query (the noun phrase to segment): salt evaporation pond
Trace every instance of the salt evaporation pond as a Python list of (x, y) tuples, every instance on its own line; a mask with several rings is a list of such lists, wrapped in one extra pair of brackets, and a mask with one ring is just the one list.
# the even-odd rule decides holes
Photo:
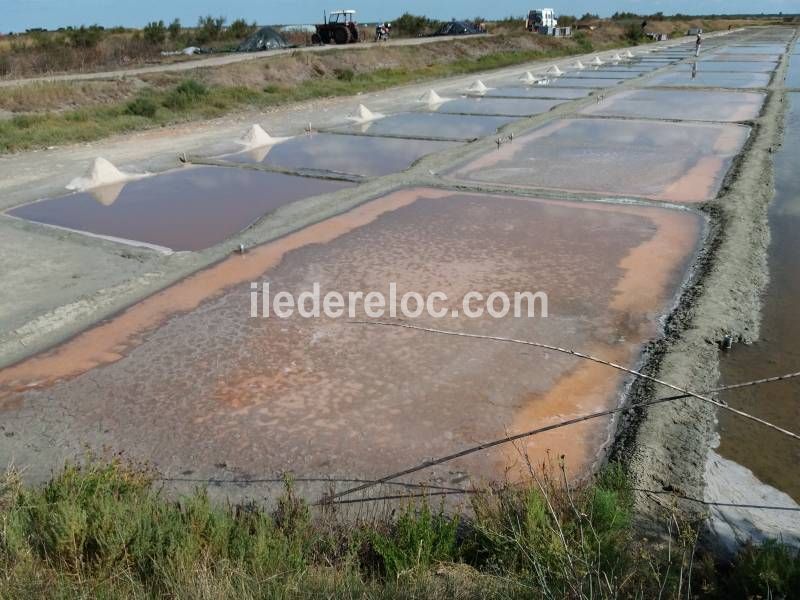
[[(129, 459), (150, 461), (164, 473), (214, 477), (222, 470), (245, 478), (288, 470), (298, 475), (376, 476), (483, 441), (618, 404), (624, 380), (619, 371), (564, 355), (517, 346), (350, 323), (348, 318), (251, 318), (250, 282), (269, 280), (272, 293), (309, 291), (316, 281), (324, 291), (387, 291), (388, 282), (396, 282), (399, 291), (446, 292), (448, 316), (468, 291), (547, 291), (548, 318), (419, 318), (415, 323), (468, 332), (525, 338), (581, 350), (634, 367), (643, 342), (658, 334), (658, 316), (669, 309), (697, 245), (703, 223), (694, 212), (628, 205), (559, 202), (424, 189), (398, 191), (226, 260), (155, 295), (51, 351), (0, 371), (0, 401), (5, 431), (14, 433), (15, 464), (43, 477), (60, 460), (83, 454), (85, 446), (123, 451)], [(595, 420), (533, 439), (523, 447), (535, 462), (563, 454), (573, 475), (584, 471), (600, 457), (611, 430), (609, 421)], [(421, 476), (459, 483), (467, 476), (501, 480), (508, 467), (512, 477), (527, 470), (514, 448), (473, 455)], [(31, 442), (38, 438), (52, 440), (45, 448)]]
[(415, 138), (419, 139), (440, 138), (451, 140), (462, 140), (466, 141), (495, 134), (499, 128), (513, 121), (515, 117), (457, 115), (442, 113), (420, 111), (395, 114), (363, 124), (356, 124), (341, 128), (336, 131), (366, 134), (367, 135)]
[(454, 143), (422, 140), (383, 139), (372, 137), (321, 133), (301, 136), (276, 144), (229, 155), (223, 157), (226, 161), (246, 163), (258, 163), (297, 170), (312, 169), (367, 176), (378, 176), (405, 170), (417, 160), (426, 155), (453, 147)]
[(621, 92), (608, 97), (601, 103), (584, 108), (580, 113), (607, 116), (690, 120), (723, 121), (733, 122), (750, 120), (757, 117), (767, 95), (761, 92), (739, 92), (695, 90), (689, 91), (640, 89)]
[(232, 168), (212, 167), (186, 167), (159, 175), (23, 205), (8, 211), (10, 215), (36, 222), (130, 242), (147, 244), (174, 250), (200, 250), (221, 242), (250, 225), (263, 216), (291, 202), (353, 186), (351, 183)]
[(749, 133), (749, 128), (737, 125), (602, 119), (562, 119), (536, 129), (454, 170), (450, 176), (480, 182), (543, 189), (554, 189), (616, 195), (629, 195), (680, 202), (700, 202), (713, 199), (735, 155), (739, 152)]

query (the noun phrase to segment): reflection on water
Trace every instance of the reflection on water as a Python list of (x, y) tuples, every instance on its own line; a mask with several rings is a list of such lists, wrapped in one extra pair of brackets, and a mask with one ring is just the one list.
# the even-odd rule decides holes
[[(800, 173), (797, 167), (800, 156), (800, 93), (790, 93), (786, 117), (783, 144), (774, 157), (775, 194), (769, 213), (771, 240), (769, 251), (770, 282), (763, 299), (760, 340), (750, 346), (738, 345), (724, 355), (721, 365), (723, 384), (736, 383), (800, 370), (800, 321), (797, 317), (797, 308), (800, 303)], [(797, 469), (800, 458), (800, 448), (796, 442), (721, 411), (720, 416), (721, 440), (720, 453), (752, 470), (759, 479), (790, 494), (796, 501), (800, 501), (800, 480)], [(726, 392), (723, 399), (735, 406), (793, 431), (800, 429), (800, 380), (794, 379), (762, 386)]]
[(776, 69), (778, 63), (763, 61), (723, 61), (701, 60), (699, 65), (694, 61), (675, 66), (675, 71), (689, 71), (698, 69), (704, 72), (753, 72), (770, 73)]
[[(642, 342), (656, 334), (658, 315), (668, 307), (698, 240), (699, 218), (688, 212), (631, 206), (580, 204), (409, 189), (395, 193), (214, 266), (215, 277), (229, 280), (224, 272), (245, 268), (252, 277), (213, 295), (193, 310), (179, 312), (148, 333), (137, 333), (125, 352), (102, 352), (89, 372), (84, 351), (103, 346), (102, 336), (89, 348), (80, 338), (92, 335), (92, 329), (49, 354), (0, 372), (5, 388), (4, 424), (23, 445), (36, 428), (25, 426), (33, 418), (60, 441), (56, 450), (64, 456), (80, 451), (83, 441), (114, 448), (173, 472), (191, 468), (201, 477), (222, 461), (238, 473), (275, 473), (377, 475), (493, 437), (617, 403), (622, 378), (608, 368), (598, 372), (568, 356), (501, 345), (352, 324), (346, 319), (250, 318), (250, 280), (269, 279), (272, 291), (302, 292), (318, 281), (323, 290), (385, 290), (394, 280), (399, 291), (446, 292), (448, 309), (458, 308), (465, 292), (546, 290), (550, 299), (548, 319), (420, 319), (420, 323), (472, 332), (534, 339), (593, 352), (629, 365), (635, 364)], [(609, 422), (597, 421), (539, 438), (528, 447), (535, 462), (549, 449), (566, 455), (572, 473), (594, 462), (609, 433)], [(520, 457), (500, 451), (473, 455), (434, 474), (449, 480), (455, 470), (496, 479)], [(76, 365), (69, 377), (54, 383), (55, 369)], [(136, 323), (136, 305), (118, 318)], [(25, 377), (40, 387), (17, 392)], [(148, 302), (168, 302), (169, 288)]]
[(248, 170), (212, 167), (188, 167), (161, 175), (24, 205), (9, 211), (11, 215), (29, 220), (104, 236), (147, 243), (176, 250), (200, 250), (220, 242), (246, 227), (264, 215), (290, 202), (352, 186), (348, 183), (305, 178)]
[(439, 113), (462, 114), (499, 115), (510, 116), (530, 116), (546, 112), (564, 102), (559, 99), (521, 99), (469, 97), (450, 100), (436, 106), (432, 110)]
[(738, 88), (759, 88), (768, 86), (771, 77), (771, 73), (751, 72), (735, 72), (707, 71), (703, 69), (703, 64), (698, 62), (696, 70), (694, 68), (689, 72), (673, 71), (657, 75), (648, 81), (647, 86), (692, 86)]
[(736, 125), (664, 122), (602, 119), (563, 119), (542, 127), (456, 170), (455, 175), (470, 180), (537, 188), (545, 188), (640, 196), (674, 201), (697, 202), (714, 198), (734, 156), (739, 152), (749, 132), (749, 128)]
[(528, 85), (522, 85), (517, 82), (514, 82), (507, 85), (488, 90), (483, 97), (495, 97), (546, 98), (571, 99), (583, 98), (592, 92), (588, 89), (578, 89), (568, 88), (558, 89), (536, 84)]
[(340, 130), (379, 135), (403, 136), (414, 138), (442, 138), (462, 140), (467, 141), (496, 133), (497, 129), (513, 121), (514, 117), (482, 116), (456, 115), (432, 112), (410, 112), (392, 115), (361, 125), (350, 126)]
[(321, 133), (296, 137), (284, 142), (251, 151), (225, 156), (224, 159), (235, 162), (255, 162), (293, 169), (313, 169), (367, 176), (378, 176), (405, 170), (415, 161), (425, 155), (455, 146), (449, 142), (374, 138), (366, 136), (354, 136)]
[(766, 96), (763, 92), (746, 92), (655, 90), (642, 89), (622, 92), (606, 98), (603, 102), (583, 109), (581, 113), (611, 116), (691, 120), (724, 121), (735, 122), (757, 118)]

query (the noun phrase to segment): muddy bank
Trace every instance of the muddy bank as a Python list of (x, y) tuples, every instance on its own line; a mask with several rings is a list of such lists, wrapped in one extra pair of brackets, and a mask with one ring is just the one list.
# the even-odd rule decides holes
[[(782, 88), (776, 83), (782, 80), (785, 61), (771, 84), (768, 98), (742, 154), (736, 160), (724, 183), (717, 199), (700, 207), (710, 218), (710, 229), (706, 244), (696, 265), (692, 284), (686, 290), (676, 310), (666, 322), (666, 338), (648, 347), (645, 372), (693, 390), (703, 391), (714, 388), (719, 378), (719, 342), (727, 332), (740, 342), (751, 342), (758, 337), (762, 293), (768, 281), (766, 258), (770, 239), (767, 210), (774, 193), (772, 151), (781, 138), (784, 106)], [(716, 410), (698, 400), (686, 399), (661, 405), (648, 411), (627, 417), (620, 425), (620, 434), (611, 457), (626, 460), (635, 486), (644, 490), (671, 491), (684, 496), (708, 500), (707, 462), (716, 443)], [(665, 506), (676, 506), (687, 515), (703, 518), (708, 512), (700, 503), (640, 492), (638, 500), (644, 526), (661, 532)], [(669, 395), (668, 391), (637, 381), (632, 385), (630, 397), (633, 403)]]

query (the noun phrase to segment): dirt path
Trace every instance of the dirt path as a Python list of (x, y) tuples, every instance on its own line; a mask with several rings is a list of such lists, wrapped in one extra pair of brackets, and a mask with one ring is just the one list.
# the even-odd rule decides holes
[[(355, 51), (372, 47), (372, 43), (366, 42), (362, 44), (312, 46), (248, 53), (228, 53), (172, 63), (99, 72), (59, 74), (30, 78), (0, 80), (0, 88), (45, 82), (74, 81), (113, 79), (157, 73), (172, 72), (182, 72), (202, 68), (216, 67), (248, 61), (267, 59), (295, 52), (325, 52), (333, 50)], [(414, 46), (457, 39), (461, 36), (439, 36), (435, 37), (396, 39), (381, 43), (381, 46)], [(480, 34), (475, 37), (485, 37), (490, 34)]]

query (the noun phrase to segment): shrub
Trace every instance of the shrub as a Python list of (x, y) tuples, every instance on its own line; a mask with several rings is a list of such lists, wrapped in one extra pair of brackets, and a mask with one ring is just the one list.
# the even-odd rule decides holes
[(102, 39), (104, 34), (104, 29), (96, 24), (88, 27), (82, 25), (78, 28), (68, 28), (66, 31), (67, 38), (74, 47), (87, 49), (96, 47)]
[(169, 24), (168, 29), (170, 39), (174, 41), (181, 35), (182, 29), (180, 19), (176, 18)]
[(164, 98), (163, 103), (164, 106), (173, 110), (180, 110), (188, 108), (195, 104), (208, 95), (208, 90), (203, 84), (191, 79), (184, 81), (177, 86)]
[(334, 70), (335, 77), (341, 81), (352, 82), (355, 76), (355, 72), (351, 69), (345, 68), (338, 68)]
[(125, 112), (128, 114), (150, 118), (155, 117), (157, 110), (157, 105), (152, 99), (144, 97), (139, 97), (130, 102), (126, 105)]
[(406, 12), (393, 23), (393, 33), (400, 35), (417, 36), (436, 26), (437, 22), (424, 16), (414, 15)]
[(247, 23), (244, 19), (237, 19), (231, 23), (227, 31), (228, 36), (235, 39), (239, 39), (244, 38), (251, 34), (256, 28), (255, 24), (251, 25)]
[(625, 26), (624, 35), (625, 39), (631, 44), (634, 45), (640, 43), (644, 39), (644, 35), (643, 30), (640, 24), (635, 22), (632, 22)]
[(373, 548), (381, 560), (383, 570), (387, 576), (393, 579), (403, 572), (413, 568), (428, 568), (438, 562), (456, 560), (456, 533), (458, 525), (458, 517), (449, 517), (441, 513), (433, 513), (427, 504), (416, 510), (409, 506), (400, 516), (388, 534), (374, 533), (372, 537)]
[(573, 38), (582, 52), (587, 53), (592, 51), (593, 47), (591, 40), (585, 31), (578, 31), (574, 34)]
[(143, 38), (149, 43), (153, 45), (158, 45), (163, 44), (166, 39), (167, 29), (162, 19), (158, 21), (149, 22), (143, 29)]
[(196, 36), (197, 41), (202, 44), (219, 39), (220, 35), (221, 35), (226, 18), (222, 16), (215, 18), (210, 15), (198, 18), (198, 22)]

